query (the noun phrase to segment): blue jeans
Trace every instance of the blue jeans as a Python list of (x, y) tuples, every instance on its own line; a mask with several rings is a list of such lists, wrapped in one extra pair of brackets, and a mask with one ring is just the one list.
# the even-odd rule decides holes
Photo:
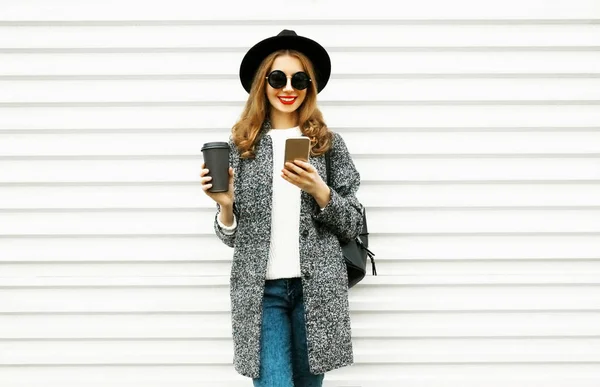
[(255, 387), (321, 387), (324, 376), (323, 374), (315, 375), (309, 371), (302, 285), (300, 278), (291, 278), (287, 279), (265, 280), (265, 286), (263, 304), (263, 319), (261, 332), (260, 377), (252, 380)]

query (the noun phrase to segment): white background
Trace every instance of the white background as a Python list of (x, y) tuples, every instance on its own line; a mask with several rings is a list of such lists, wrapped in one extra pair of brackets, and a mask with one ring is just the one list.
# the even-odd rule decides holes
[(237, 78), (240, 60), (251, 45), (286, 28), (319, 41), (330, 51), (333, 77), (318, 99), (328, 125), (344, 137), (363, 179), (358, 198), (366, 205), (379, 276), (369, 276), (350, 293), (356, 365), (326, 374), (325, 386), (481, 387), (600, 386), (600, 0), (426, 1), (310, 1), (290, 3), (268, 1), (140, 1), (1, 0), (0, 5), (0, 385), (4, 387), (134, 387), (251, 386), (251, 381), (233, 371), (229, 313), (228, 278), (232, 251), (217, 239), (212, 228), (215, 206), (199, 187), (202, 143), (226, 140), (247, 96)]

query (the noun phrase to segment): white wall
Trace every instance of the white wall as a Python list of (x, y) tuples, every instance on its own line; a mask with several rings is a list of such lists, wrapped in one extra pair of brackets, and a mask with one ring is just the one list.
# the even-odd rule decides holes
[(588, 0), (522, 1), (371, 1), (355, 4), (338, 0), (289, 4), (268, 2), (122, 1), (17, 0), (0, 2), (0, 385), (4, 387), (61, 386), (136, 387), (249, 386), (252, 381), (236, 374), (231, 365), (228, 278), (231, 253), (213, 234), (214, 205), (199, 187), (202, 142), (226, 139), (246, 97), (236, 75), (244, 51), (259, 40), (287, 27), (321, 42), (331, 53), (334, 74), (319, 101), (329, 126), (344, 136), (364, 180), (358, 195), (368, 209), (372, 248), (377, 254), (379, 277), (370, 276), (350, 292), (356, 365), (328, 373), (325, 386), (481, 387), (599, 386), (600, 376), (600, 2)]

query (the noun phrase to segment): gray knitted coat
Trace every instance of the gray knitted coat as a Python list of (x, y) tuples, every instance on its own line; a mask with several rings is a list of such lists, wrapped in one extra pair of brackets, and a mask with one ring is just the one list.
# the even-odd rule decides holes
[[(305, 191), (301, 191), (300, 227), (298, 231), (309, 362), (310, 371), (314, 374), (321, 374), (353, 363), (353, 355), (348, 300), (347, 273), (339, 241), (354, 239), (362, 228), (361, 205), (355, 196), (360, 184), (360, 177), (342, 137), (334, 132), (331, 153), (331, 199), (322, 212), (315, 199)], [(270, 244), (273, 165), (271, 137), (264, 134), (270, 129), (268, 119), (263, 126), (254, 159), (241, 159), (236, 147), (230, 138), (230, 164), (234, 169), (234, 210), (238, 223), (235, 233), (228, 235), (223, 233), (217, 221), (220, 210), (218, 203), (214, 224), (215, 233), (226, 245), (234, 248), (230, 279), (231, 318), (234, 349), (234, 368), (242, 375), (254, 378), (260, 377), (260, 343), (262, 312), (262, 302)], [(309, 161), (316, 169), (322, 178), (326, 182), (325, 156), (311, 157)]]

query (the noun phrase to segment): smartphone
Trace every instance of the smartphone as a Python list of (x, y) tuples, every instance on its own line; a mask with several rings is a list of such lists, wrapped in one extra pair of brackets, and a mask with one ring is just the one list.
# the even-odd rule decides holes
[(292, 164), (295, 159), (299, 159), (308, 162), (310, 150), (310, 139), (307, 137), (295, 137), (286, 139), (285, 152), (284, 169), (285, 167), (285, 162), (292, 162)]

